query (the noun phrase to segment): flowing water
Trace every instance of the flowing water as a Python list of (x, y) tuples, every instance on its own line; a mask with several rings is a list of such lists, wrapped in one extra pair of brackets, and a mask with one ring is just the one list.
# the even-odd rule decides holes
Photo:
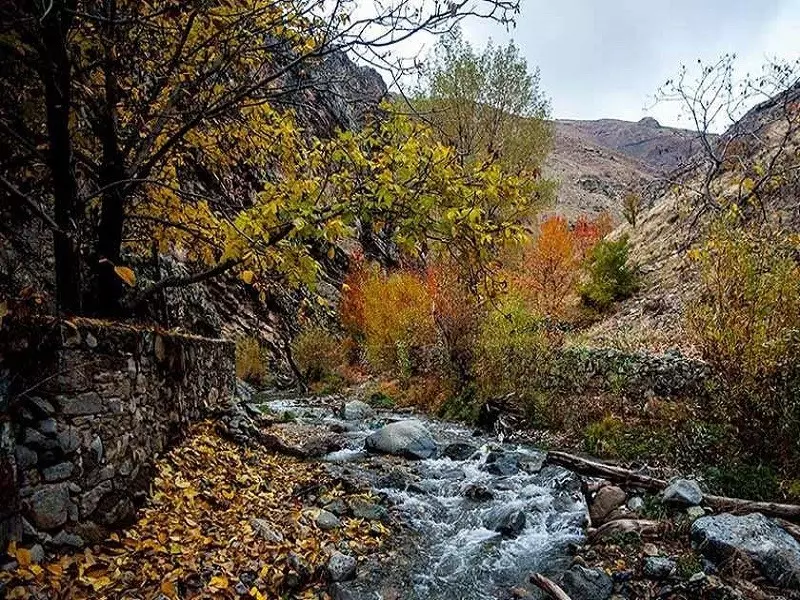
[[(509, 589), (525, 583), (532, 572), (557, 573), (569, 562), (568, 545), (580, 542), (586, 509), (578, 480), (572, 473), (557, 467), (542, 466), (543, 453), (531, 447), (505, 443), (449, 423), (413, 416), (424, 422), (442, 450), (449, 444), (458, 442), (475, 446), (475, 452), (465, 460), (438, 458), (416, 461), (386, 457), (370, 457), (363, 449), (363, 440), (375, 429), (388, 422), (410, 418), (406, 415), (381, 411), (376, 416), (360, 421), (341, 421), (327, 408), (300, 399), (271, 401), (270, 408), (277, 412), (291, 411), (300, 422), (327, 425), (345, 433), (347, 447), (326, 457), (333, 469), (340, 464), (354, 478), (386, 497), (395, 514), (416, 533), (417, 548), (411, 555), (406, 576), (410, 582), (409, 597), (420, 599), (455, 600), (467, 599), (484, 600), (506, 597)], [(502, 471), (518, 471), (506, 475), (491, 473), (488, 461), (496, 460), (501, 455), (516, 466)], [(504, 535), (495, 530), (504, 519), (516, 525)]]

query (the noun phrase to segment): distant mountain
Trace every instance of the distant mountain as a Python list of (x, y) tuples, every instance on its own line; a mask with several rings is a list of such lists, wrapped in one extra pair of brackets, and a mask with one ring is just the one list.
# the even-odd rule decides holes
[(620, 152), (643, 162), (659, 172), (666, 174), (683, 165), (688, 158), (700, 150), (699, 140), (696, 132), (688, 130), (662, 126), (653, 117), (646, 117), (637, 122), (632, 122), (613, 119), (605, 119), (590, 121), (568, 120), (556, 120), (556, 126), (563, 131), (576, 131), (592, 140), (597, 144)]
[(554, 148), (545, 165), (545, 174), (560, 183), (554, 211), (571, 219), (582, 214), (592, 216), (607, 210), (618, 222), (622, 217), (622, 200), (628, 191), (642, 192), (646, 199), (655, 197), (660, 182), (672, 171), (682, 166), (699, 150), (697, 133), (686, 130), (660, 126), (656, 119), (646, 118), (638, 122), (606, 119), (592, 121), (554, 120)]

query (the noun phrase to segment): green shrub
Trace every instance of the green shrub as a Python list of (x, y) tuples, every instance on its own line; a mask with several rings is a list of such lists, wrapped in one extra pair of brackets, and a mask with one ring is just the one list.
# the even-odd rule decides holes
[(302, 331), (292, 342), (292, 354), (304, 380), (309, 383), (341, 384), (343, 380), (340, 371), (341, 367), (347, 363), (348, 349), (346, 341), (335, 336), (321, 327), (312, 327)]
[(265, 352), (257, 338), (253, 337), (241, 337), (236, 340), (235, 356), (236, 364), (236, 374), (238, 378), (253, 384), (259, 385), (264, 383), (266, 378), (266, 361)]
[(580, 291), (582, 300), (586, 305), (600, 310), (606, 310), (614, 302), (631, 296), (638, 288), (638, 277), (636, 272), (628, 263), (629, 249), (628, 236), (624, 236), (617, 240), (604, 240), (597, 244), (593, 250), (586, 268), (587, 279), (583, 284)]
[(708, 468), (704, 474), (708, 487), (720, 495), (738, 497), (758, 501), (765, 501), (774, 500), (779, 497), (781, 492), (777, 474), (772, 468), (765, 465), (729, 462)]
[(788, 230), (747, 222), (735, 206), (713, 223), (704, 242), (690, 253), (700, 276), (700, 295), (686, 312), (687, 329), (695, 346), (718, 374), (721, 381), (714, 394), (721, 417), (738, 428), (742, 445), (761, 457), (790, 461), (800, 456), (800, 308), (800, 237)]
[(475, 353), (475, 399), (480, 402), (513, 393), (534, 424), (548, 426), (553, 422), (554, 410), (549, 395), (541, 393), (547, 386), (561, 341), (561, 334), (548, 330), (544, 321), (529, 311), (521, 298), (514, 295), (508, 295), (498, 309), (488, 314), (479, 332)]

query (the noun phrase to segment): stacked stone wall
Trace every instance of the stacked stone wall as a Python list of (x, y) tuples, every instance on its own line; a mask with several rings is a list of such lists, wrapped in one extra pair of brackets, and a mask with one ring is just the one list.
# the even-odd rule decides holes
[(155, 458), (192, 422), (202, 418), (231, 399), (235, 383), (234, 345), (229, 342), (85, 320), (5, 324), (0, 339), (0, 544), (12, 538), (46, 547), (80, 546), (103, 537), (109, 529), (130, 521), (149, 487)]

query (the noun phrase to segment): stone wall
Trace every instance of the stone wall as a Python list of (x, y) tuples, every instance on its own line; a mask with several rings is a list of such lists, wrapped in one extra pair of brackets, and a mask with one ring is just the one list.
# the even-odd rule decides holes
[(226, 402), (233, 394), (235, 379), (234, 345), (229, 342), (85, 320), (6, 326), (0, 334), (0, 530), (0, 546), (9, 538), (46, 546), (79, 546), (104, 536), (108, 529), (132, 520), (137, 503), (143, 499), (150, 484), (154, 459), (189, 424)]
[(550, 387), (567, 392), (584, 393), (588, 391), (603, 391), (625, 396), (695, 397), (705, 395), (712, 371), (705, 362), (685, 356), (676, 351), (659, 354), (644, 352), (628, 352), (611, 348), (574, 348), (565, 348), (559, 355)]

